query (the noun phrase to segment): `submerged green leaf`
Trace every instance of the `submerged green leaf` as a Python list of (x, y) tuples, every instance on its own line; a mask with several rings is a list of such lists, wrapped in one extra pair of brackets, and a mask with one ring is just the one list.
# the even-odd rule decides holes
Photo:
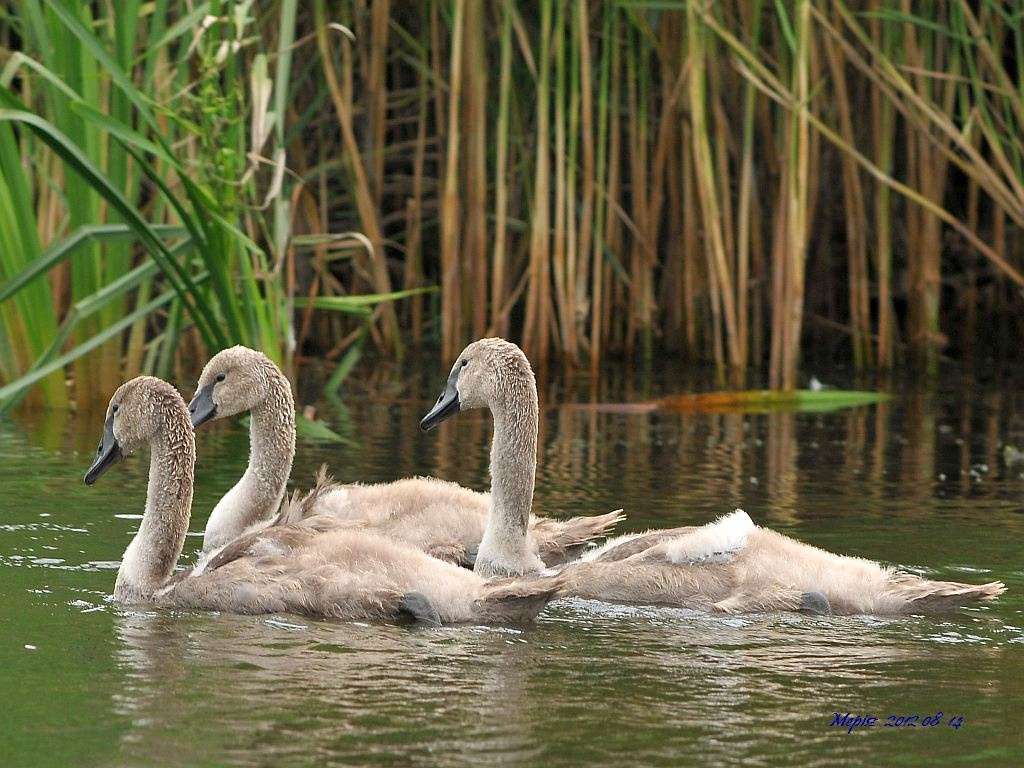
[(296, 431), (299, 436), (308, 439), (313, 440), (351, 444), (352, 441), (339, 434), (330, 428), (325, 422), (308, 418), (301, 413), (296, 413)]
[[(355, 445), (354, 441), (334, 431), (323, 421), (306, 417), (300, 411), (296, 411), (295, 417), (297, 435), (303, 438), (316, 441), (333, 442), (349, 445)], [(238, 419), (238, 423), (247, 429), (251, 427), (251, 416), (247, 414)]]
[(794, 411), (805, 412), (824, 412), (879, 403), (892, 399), (889, 393), (849, 390), (823, 389), (814, 390), (777, 391), (773, 390), (725, 391), (666, 396), (655, 400), (636, 403), (616, 403), (570, 404), (566, 407), (574, 409), (621, 413), (646, 413), (659, 410), (687, 413), (725, 413), (729, 412), (746, 413)]
[(821, 412), (872, 404), (890, 399), (890, 395), (886, 393), (833, 389), (784, 391), (764, 390), (716, 392), (664, 397), (655, 402), (664, 410), (702, 412), (736, 411), (740, 412), (787, 411)]

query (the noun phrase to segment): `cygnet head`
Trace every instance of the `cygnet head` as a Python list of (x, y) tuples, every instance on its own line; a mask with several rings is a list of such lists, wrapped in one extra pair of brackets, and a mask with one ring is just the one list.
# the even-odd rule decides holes
[(242, 346), (236, 346), (220, 351), (209, 360), (200, 376), (196, 393), (188, 406), (193, 426), (197, 427), (205, 422), (234, 415), (252, 410), (269, 398), (272, 380), (281, 376), (275, 364), (264, 353)]
[(179, 392), (169, 383), (151, 376), (140, 376), (125, 383), (116, 390), (108, 405), (103, 434), (93, 462), (85, 476), (85, 483), (91, 485), (123, 456), (145, 447), (162, 434), (176, 434), (181, 431), (180, 426), (187, 418), (186, 406)]
[(534, 373), (526, 356), (516, 344), (500, 338), (486, 338), (471, 343), (460, 355), (453, 366), (444, 390), (431, 410), (419, 423), (425, 432), (462, 410), (487, 407), (494, 411), (508, 405), (531, 399), (536, 402), (536, 387)]

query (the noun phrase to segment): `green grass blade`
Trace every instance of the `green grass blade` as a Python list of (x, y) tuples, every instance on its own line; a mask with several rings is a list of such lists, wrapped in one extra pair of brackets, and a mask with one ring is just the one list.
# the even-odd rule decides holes
[(296, 308), (311, 306), (316, 309), (335, 311), (361, 316), (369, 316), (371, 307), (384, 302), (421, 294), (438, 292), (439, 288), (435, 286), (430, 286), (421, 288), (409, 289), (390, 293), (340, 296), (296, 297), (294, 301)]
[(200, 295), (193, 280), (183, 268), (169, 257), (168, 251), (152, 227), (118, 189), (113, 186), (85, 154), (62, 133), (46, 120), (34, 114), (7, 109), (0, 109), (0, 121), (8, 121), (22, 124), (33, 130), (67, 166), (81, 176), (114, 208), (136, 232), (152, 256), (159, 264), (183, 300), (205, 341), (211, 348), (227, 346), (224, 335), (206, 305), (196, 300)]
[[(79, 227), (70, 235), (49, 248), (20, 273), (0, 285), (0, 303), (19, 291), (26, 285), (49, 271), (60, 263), (71, 257), (78, 248), (88, 243), (99, 242), (111, 242), (137, 239), (136, 233), (125, 224), (108, 224)], [(184, 236), (186, 232), (183, 228), (169, 225), (156, 225), (152, 227), (156, 234), (168, 238), (175, 238)]]
[(149, 102), (135, 86), (128, 76), (113, 58), (100, 41), (82, 22), (76, 15), (59, 0), (46, 0), (46, 4), (60, 20), (63, 25), (106, 72), (109, 76), (111, 81), (127, 98), (134, 107), (145, 124), (158, 136), (163, 135), (150, 107)]
[(76, 346), (65, 354), (35, 368), (24, 376), (0, 389), (0, 412), (7, 411), (16, 404), (18, 398), (29, 387), (52, 373), (63, 369), (67, 364), (80, 358), (110, 340), (116, 338), (137, 320), (151, 314), (174, 299), (177, 294), (175, 290), (168, 290), (144, 306), (139, 307), (119, 321), (104, 329), (97, 335)]

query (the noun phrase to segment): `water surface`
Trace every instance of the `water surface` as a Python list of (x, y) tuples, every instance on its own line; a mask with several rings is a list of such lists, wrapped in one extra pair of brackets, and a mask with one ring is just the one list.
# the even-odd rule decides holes
[[(102, 428), (102, 414), (26, 413), (0, 422), (3, 512), (0, 521), (0, 655), (4, 684), (4, 763), (17, 766), (254, 765), (577, 765), (587, 761), (629, 765), (862, 765), (1011, 764), (1024, 754), (1024, 463), (1006, 463), (1004, 446), (1024, 447), (1024, 401), (1018, 381), (964, 387), (956, 381), (925, 389), (907, 389), (890, 403), (828, 414), (616, 414), (551, 406), (588, 395), (563, 386), (544, 386), (536, 510), (558, 516), (626, 509), (628, 529), (702, 522), (741, 506), (756, 520), (814, 545), (892, 563), (935, 578), (1007, 582), (1008, 595), (993, 605), (938, 617), (713, 616), (697, 612), (563, 600), (550, 605), (532, 626), (425, 629), (277, 616), (243, 617), (186, 611), (125, 611), (109, 603), (115, 571), (141, 513), (149, 462), (133, 456), (89, 489), (80, 482)], [(400, 387), (369, 378), (352, 383), (344, 407), (321, 407), (321, 415), (349, 440), (341, 445), (300, 441), (292, 482), (303, 488), (324, 460), (340, 480), (384, 481), (411, 474), (432, 474), (486, 489), (489, 418), (468, 412), (424, 436), (416, 426), (446, 377), (440, 367)], [(248, 435), (237, 423), (201, 429), (192, 531), (201, 531), (210, 508), (245, 468)], [(683, 387), (677, 375), (634, 380), (624, 374), (600, 399), (638, 401)], [(938, 727), (880, 728), (889, 716), (933, 717), (941, 711)], [(848, 732), (830, 723), (845, 714), (879, 717), (879, 726)], [(189, 537), (183, 563), (192, 559), (202, 539)]]

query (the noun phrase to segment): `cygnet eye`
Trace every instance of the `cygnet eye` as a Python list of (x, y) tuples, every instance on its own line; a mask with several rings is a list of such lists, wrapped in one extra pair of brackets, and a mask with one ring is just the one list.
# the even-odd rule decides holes
[(466, 357), (461, 360), (461, 365), (463, 368), (467, 366), (469, 361)]
[(116, 414), (118, 412), (119, 408), (119, 404), (114, 403), (111, 408), (111, 412), (112, 414)]
[(215, 378), (216, 382), (223, 382), (226, 378), (226, 374), (222, 372), (218, 374)]

